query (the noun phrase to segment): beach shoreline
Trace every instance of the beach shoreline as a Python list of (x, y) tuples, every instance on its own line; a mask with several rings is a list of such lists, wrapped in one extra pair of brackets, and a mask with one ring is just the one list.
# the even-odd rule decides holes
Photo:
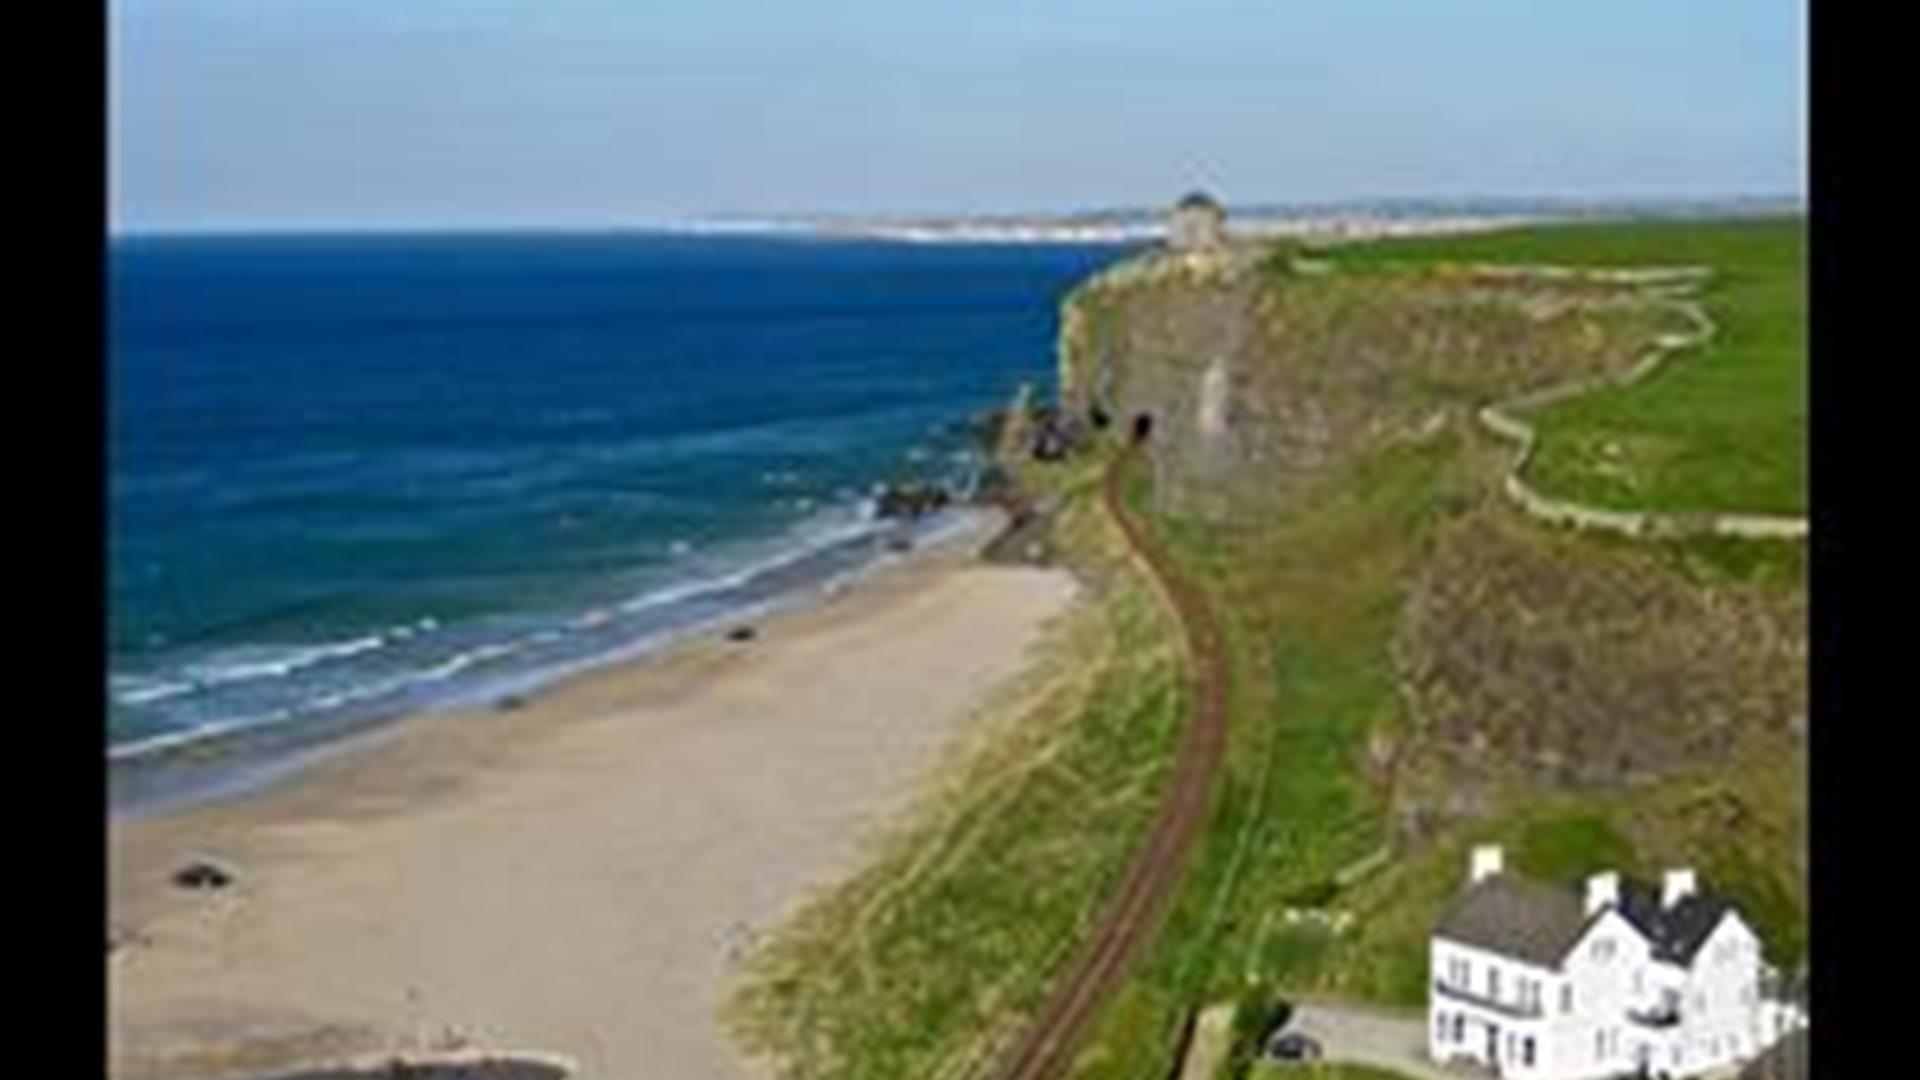
[[(1077, 588), (1065, 571), (986, 565), (973, 556), (998, 523), (984, 516), (949, 540), (882, 563), (820, 598), (758, 619), (746, 641), (716, 631), (551, 684), (510, 707), (423, 713), (346, 740), (271, 785), (174, 812), (109, 819), (109, 1073), (127, 1078), (254, 1076), (374, 1054), (489, 1046), (559, 1055), (580, 1065), (578, 1076), (720, 1078), (755, 1075), (727, 1045), (714, 1014), (732, 957), (819, 887), (856, 868), (865, 845), (911, 801), (918, 782), (990, 689), (1018, 672), (1045, 625), (1069, 606)], [(232, 867), (236, 879), (223, 889), (188, 890), (170, 880), (174, 870), (200, 857)]]
[[(129, 818), (172, 814), (206, 802), (248, 795), (297, 775), (309, 766), (379, 737), (384, 728), (435, 713), (518, 706), (535, 694), (603, 669), (646, 660), (705, 637), (821, 601), (887, 564), (941, 550), (955, 539), (975, 536), (998, 511), (982, 506), (964, 506), (920, 520), (887, 521), (870, 517), (855, 529), (842, 527), (831, 540), (802, 542), (726, 573), (665, 586), (637, 598), (637, 603), (654, 608), (662, 597), (685, 596), (707, 602), (727, 593), (730, 606), (612, 638), (603, 645), (545, 665), (492, 673), (470, 684), (444, 687), (440, 697), (331, 716), (320, 715), (232, 726), (216, 724), (149, 738), (137, 745), (108, 745), (108, 809), (111, 816)], [(574, 622), (611, 609), (602, 605)]]

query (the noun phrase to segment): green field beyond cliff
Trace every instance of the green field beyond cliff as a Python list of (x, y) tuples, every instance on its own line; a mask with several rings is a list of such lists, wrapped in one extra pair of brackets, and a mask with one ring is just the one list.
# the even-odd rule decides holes
[(1398, 239), (1353, 246), (1338, 253), (1338, 265), (1350, 268), (1471, 262), (1599, 267), (1690, 265), (1713, 271), (1699, 298), (1718, 330), (1711, 344), (1679, 353), (1668, 366), (1637, 385), (1590, 394), (1533, 415), (1540, 442), (1528, 479), (1549, 493), (1622, 510), (1806, 512), (1806, 350), (1805, 221), (1791, 218), (1717, 222), (1678, 222), (1542, 227), (1454, 237)]
[[(1270, 259), (1251, 276), (1145, 272), (1104, 276), (1070, 297), (1061, 350), (1070, 404), (1097, 388), (1154, 417), (1154, 475), (1139, 474), (1129, 498), (1221, 615), (1230, 674), (1228, 755), (1207, 825), (1161, 929), (1095, 1023), (1071, 1074), (1146, 1079), (1168, 1076), (1188, 1017), (1209, 1002), (1286, 992), (1416, 1007), (1425, 1002), (1427, 930), (1462, 880), (1470, 844), (1500, 840), (1516, 870), (1570, 883), (1601, 867), (1645, 875), (1684, 862), (1743, 907), (1783, 967), (1805, 956), (1806, 595), (1801, 541), (1638, 539), (1570, 532), (1526, 517), (1499, 489), (1514, 450), (1473, 420), (1478, 406), (1571, 374), (1618, 371), (1671, 323), (1627, 293), (1528, 285), (1515, 296), (1437, 274), (1441, 262), (1712, 266), (1703, 297), (1722, 337), (1642, 384), (1563, 403), (1541, 414), (1536, 486), (1614, 507), (1768, 510), (1803, 508), (1804, 310), (1798, 271), (1803, 225), (1778, 221), (1538, 228), (1478, 237), (1358, 245), (1328, 254), (1331, 271), (1302, 274)], [(823, 896), (756, 953), (731, 1009), (737, 1031), (794, 1077), (978, 1077), (1045, 994), (1147, 825), (1181, 714), (1178, 629), (1118, 549), (1092, 480), (1115, 448), (1111, 430), (1062, 464), (1018, 463), (1024, 486), (1058, 505), (1052, 539), (1090, 596), (1017, 690), (992, 706), (944, 785), (862, 875)], [(1207, 423), (1182, 426), (1215, 345), (1231, 358), (1221, 454), (1206, 449)]]

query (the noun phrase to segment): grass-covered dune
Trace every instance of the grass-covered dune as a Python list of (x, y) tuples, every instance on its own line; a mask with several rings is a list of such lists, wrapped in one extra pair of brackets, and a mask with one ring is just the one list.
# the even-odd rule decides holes
[(1148, 584), (1129, 569), (1118, 528), (1098, 506), (1096, 461), (1055, 470), (1046, 481), (1067, 504), (1053, 524), (1053, 538), (1085, 583), (1089, 597), (1051, 630), (1030, 671), (987, 705), (908, 821), (877, 847), (863, 872), (816, 897), (751, 958), (726, 1011), (729, 1025), (745, 1046), (776, 1064), (783, 1076), (844, 1080), (974, 1076), (1040, 1002), (1115, 883), (1158, 803), (1184, 701), (1177, 627)]

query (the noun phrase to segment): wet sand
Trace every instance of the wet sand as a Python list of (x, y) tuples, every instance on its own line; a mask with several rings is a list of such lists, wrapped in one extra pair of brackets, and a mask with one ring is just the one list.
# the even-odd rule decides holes
[[(967, 555), (985, 537), (978, 532), (871, 574), (833, 600), (761, 621), (752, 641), (706, 638), (659, 656), (584, 675), (530, 697), (520, 708), (425, 715), (390, 726), (269, 790), (164, 816), (110, 823), (110, 931), (123, 942), (109, 952), (110, 1070), (123, 1078), (258, 1076), (359, 1057), (460, 1045), (561, 1055), (590, 1078), (686, 1080), (756, 1075), (729, 1047), (715, 1017), (731, 957), (808, 893), (857, 867), (864, 841), (906, 805), (923, 773), (990, 687), (1015, 673), (1044, 624), (1071, 603), (1074, 584), (1061, 572), (982, 565)], [(193, 892), (171, 884), (172, 871), (200, 854), (233, 865), (239, 879), (226, 889)]]

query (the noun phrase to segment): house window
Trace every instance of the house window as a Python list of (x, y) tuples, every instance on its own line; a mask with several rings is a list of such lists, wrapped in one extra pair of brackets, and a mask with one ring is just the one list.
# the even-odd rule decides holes
[(1573, 1005), (1573, 988), (1571, 983), (1562, 986), (1561, 1003), (1563, 1013), (1571, 1013)]
[(1453, 1036), (1453, 1041), (1457, 1043), (1464, 1041), (1464, 1015), (1457, 1013), (1452, 1016)]
[(1599, 962), (1606, 962), (1613, 957), (1615, 949), (1614, 941), (1608, 937), (1596, 941), (1593, 947), (1593, 958)]
[(1448, 1029), (1447, 1016), (1445, 1013), (1436, 1013), (1436, 1031), (1435, 1035), (1436, 1041), (1445, 1043)]
[(1524, 1066), (1532, 1066), (1535, 1062), (1535, 1039), (1531, 1036), (1527, 1036), (1522, 1043), (1521, 1061)]
[(1595, 1051), (1594, 1056), (1596, 1061), (1604, 1060), (1605, 1056), (1605, 1030), (1596, 1030), (1595, 1035)]
[(1467, 960), (1459, 958), (1455, 958), (1448, 961), (1448, 976), (1450, 984), (1463, 989), (1470, 986), (1470, 966)]
[(1488, 967), (1487, 992), (1489, 999), (1498, 1001), (1500, 997), (1500, 971), (1495, 967)]

